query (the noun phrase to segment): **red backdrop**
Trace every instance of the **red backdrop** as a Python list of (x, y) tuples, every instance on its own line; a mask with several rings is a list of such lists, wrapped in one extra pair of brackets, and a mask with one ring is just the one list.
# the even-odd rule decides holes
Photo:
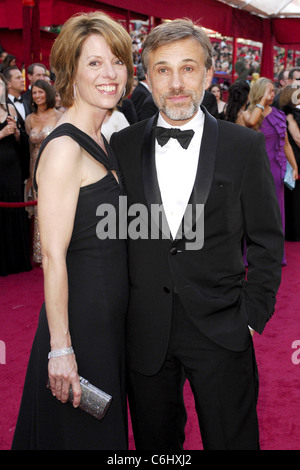
[(16, 56), (19, 65), (27, 64), (33, 61), (41, 61), (48, 66), (49, 51), (53, 40), (53, 36), (40, 31), (39, 27), (62, 24), (68, 18), (76, 12), (100, 9), (106, 11), (116, 18), (123, 18), (126, 22), (131, 18), (147, 19), (152, 16), (158, 19), (165, 18), (188, 17), (199, 22), (203, 26), (215, 30), (225, 36), (236, 37), (262, 42), (263, 48), (261, 75), (273, 78), (273, 44), (300, 48), (300, 19), (264, 19), (241, 10), (233, 8), (215, 0), (172, 0), (172, 9), (169, 2), (163, 2), (159, 0), (108, 0), (110, 2), (94, 0), (35, 0), (36, 7), (23, 7), (23, 0), (0, 0), (0, 44), (8, 51)]

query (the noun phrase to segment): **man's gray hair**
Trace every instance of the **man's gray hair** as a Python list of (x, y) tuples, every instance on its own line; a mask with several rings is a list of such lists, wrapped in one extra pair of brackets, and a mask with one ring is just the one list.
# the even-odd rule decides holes
[(143, 45), (142, 54), (142, 61), (143, 67), (146, 73), (148, 72), (148, 66), (149, 54), (157, 49), (161, 46), (173, 43), (180, 40), (191, 38), (196, 40), (200, 45), (204, 54), (205, 64), (206, 69), (210, 69), (213, 65), (213, 51), (210, 40), (203, 28), (188, 19), (178, 19), (166, 22), (159, 25), (150, 31)]

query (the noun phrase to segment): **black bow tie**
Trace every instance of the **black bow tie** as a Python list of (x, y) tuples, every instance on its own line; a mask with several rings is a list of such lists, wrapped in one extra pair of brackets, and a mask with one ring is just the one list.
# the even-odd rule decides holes
[(156, 138), (158, 142), (161, 146), (163, 146), (167, 143), (170, 138), (174, 138), (177, 139), (181, 146), (185, 149), (187, 149), (194, 134), (193, 130), (180, 131), (182, 130), (175, 128), (167, 128), (156, 126), (155, 131)]
[(15, 102), (19, 102), (22, 103), (22, 98), (16, 98), (15, 96), (14, 100), (14, 104)]

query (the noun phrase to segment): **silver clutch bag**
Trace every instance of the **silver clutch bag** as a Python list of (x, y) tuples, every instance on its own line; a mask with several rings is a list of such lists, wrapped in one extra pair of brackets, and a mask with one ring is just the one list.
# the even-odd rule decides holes
[[(112, 396), (109, 395), (98, 388), (89, 383), (89, 381), (80, 376), (80, 383), (82, 395), (81, 396), (81, 401), (79, 407), (82, 410), (99, 420), (102, 420), (105, 415), (112, 400)], [(68, 401), (73, 402), (73, 394), (72, 387), (70, 387), (70, 391)], [(47, 386), (49, 389), (50, 387), (49, 380)]]

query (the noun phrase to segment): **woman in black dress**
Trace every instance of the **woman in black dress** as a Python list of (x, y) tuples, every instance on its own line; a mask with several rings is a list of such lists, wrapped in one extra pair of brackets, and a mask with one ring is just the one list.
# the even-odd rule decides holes
[[(6, 104), (7, 93), (6, 82), (3, 76), (0, 73), (0, 202), (7, 203), (19, 203), (23, 201), (24, 193), (21, 164), (19, 143), (20, 139), (20, 134), (16, 124), (16, 113), (15, 109), (12, 105)], [(24, 208), (19, 208), (11, 207), (0, 207), (0, 276), (4, 276), (15, 273), (31, 270), (30, 251), (28, 223), (26, 213)]]
[[(110, 206), (117, 216), (110, 223), (117, 223), (119, 199), (122, 194), (121, 181), (114, 156), (101, 133), (101, 125), (108, 110), (113, 108), (131, 89), (133, 74), (131, 51), (131, 40), (125, 29), (103, 13), (97, 12), (73, 17), (66, 22), (52, 49), (51, 64), (56, 76), (56, 87), (67, 110), (53, 131), (43, 142), (37, 162), (35, 177), (38, 194), (38, 211), (45, 283), (45, 303), (42, 309), (29, 363), (20, 411), (13, 442), (12, 449), (78, 450), (127, 449), (127, 412), (125, 388), (124, 331), (128, 297), (128, 283), (126, 241), (117, 239), (113, 234), (101, 230), (101, 205)], [(114, 398), (105, 416), (101, 422), (78, 408), (81, 392), (79, 375)], [(70, 384), (74, 393), (73, 405), (67, 402)], [(46, 387), (48, 376), (52, 393)]]
[[(293, 88), (292, 86), (288, 85), (281, 91), (279, 101), (280, 107), (287, 117), (287, 128), (289, 141), (292, 147), (298, 167), (300, 167), (300, 111), (299, 107), (300, 103), (299, 94), (299, 88)], [(295, 184), (295, 188), (292, 190), (285, 186), (285, 237), (287, 241), (300, 241), (300, 180), (298, 179)]]

